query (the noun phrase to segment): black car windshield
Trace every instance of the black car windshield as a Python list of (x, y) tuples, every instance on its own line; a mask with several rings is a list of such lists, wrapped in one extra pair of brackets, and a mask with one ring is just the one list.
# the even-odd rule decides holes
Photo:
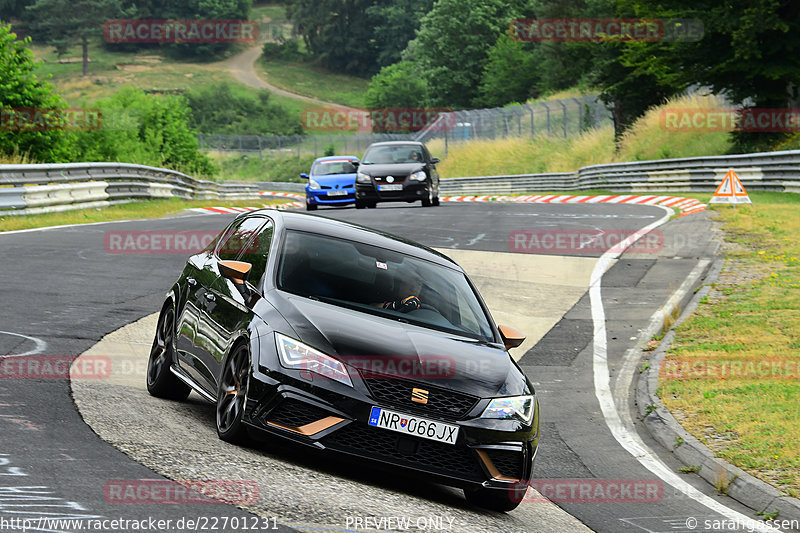
[(314, 164), (311, 173), (314, 176), (344, 174), (352, 174), (356, 172), (356, 168), (350, 160), (329, 160), (327, 161), (319, 161)]
[(423, 162), (422, 151), (421, 146), (414, 144), (406, 145), (393, 145), (373, 146), (368, 149), (363, 159), (362, 164), (399, 164)]
[[(286, 234), (276, 280), (278, 289), (338, 306), (438, 330), (446, 331), (488, 342), (494, 342), (492, 330), (488, 319), (474, 291), (464, 275), (458, 271), (427, 261), (408, 256), (395, 251), (337, 238), (290, 230)], [(414, 295), (419, 303), (418, 308), (401, 307), (402, 301)], [(399, 301), (395, 306), (385, 304)]]

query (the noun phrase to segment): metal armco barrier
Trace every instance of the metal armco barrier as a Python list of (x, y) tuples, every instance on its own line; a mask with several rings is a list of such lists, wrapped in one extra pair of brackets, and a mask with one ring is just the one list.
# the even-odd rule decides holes
[[(517, 194), (547, 191), (575, 191), (599, 189), (625, 193), (694, 191), (701, 192), (714, 191), (728, 170), (734, 169), (747, 190), (800, 193), (800, 150), (791, 151), (659, 160), (587, 166), (575, 172), (453, 178), (440, 180), (440, 195)], [(302, 192), (303, 184), (289, 183), (220, 183), (196, 179), (182, 173), (166, 169), (124, 163), (71, 163), (46, 165), (0, 165), (0, 215), (15, 214), (29, 214), (108, 205), (141, 199), (174, 197), (186, 199), (215, 200), (253, 200), (259, 198), (258, 191), (266, 189)]]
[(220, 183), (196, 179), (182, 173), (167, 169), (122, 163), (71, 163), (67, 164), (0, 165), (0, 215), (17, 214), (31, 214), (60, 211), (77, 208), (98, 207), (143, 199), (162, 198), (177, 198), (201, 200), (249, 200), (258, 199), (259, 185), (252, 183)]
[(597, 165), (583, 167), (576, 172), (453, 178), (441, 181), (440, 192), (447, 195), (493, 194), (516, 194), (547, 191), (573, 191), (599, 189), (625, 193), (658, 191), (669, 192), (706, 192), (715, 190), (729, 169), (734, 169), (747, 190), (790, 192), (800, 193), (800, 150), (723, 156), (712, 156)]

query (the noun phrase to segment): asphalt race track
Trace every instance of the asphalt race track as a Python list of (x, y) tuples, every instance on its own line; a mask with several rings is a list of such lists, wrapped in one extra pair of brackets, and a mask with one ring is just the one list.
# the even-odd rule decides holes
[[(18, 379), (5, 373), (0, 380), (0, 531), (14, 531), (8, 520), (39, 517), (173, 520), (161, 530), (194, 531), (201, 527), (179, 528), (177, 520), (203, 519), (208, 531), (238, 531), (247, 523), (251, 530), (348, 531), (405, 530), (404, 522), (380, 522), (380, 518), (409, 518), (411, 530), (468, 531), (584, 531), (633, 532), (704, 531), (686, 520), (753, 515), (729, 498), (719, 496), (697, 476), (685, 475), (677, 482), (660, 479), (655, 461), (674, 473), (680, 466), (639, 427), (631, 392), (632, 365), (626, 356), (654, 315), (691, 275), (702, 274), (714, 258), (713, 225), (705, 212), (672, 220), (656, 229), (660, 239), (614, 260), (591, 246), (537, 247), (546, 235), (585, 233), (600, 235), (626, 234), (664, 219), (665, 209), (639, 205), (445, 204), (433, 209), (415, 205), (382, 205), (375, 209), (319, 209), (318, 214), (383, 229), (452, 253), (476, 281), (498, 322), (525, 325), (531, 340), (513, 354), (535, 385), (542, 410), (543, 433), (535, 471), (536, 485), (560, 507), (534, 496), (508, 515), (470, 509), (458, 491), (324, 455), (318, 456), (268, 441), (252, 448), (236, 448), (217, 440), (213, 427), (213, 407), (193, 395), (183, 404), (149, 398), (131, 363), (129, 375), (112, 379), (106, 374), (71, 384), (65, 379)], [(76, 357), (93, 347), (101, 338), (158, 311), (166, 290), (181, 271), (187, 254), (149, 253), (108, 253), (107, 231), (218, 231), (231, 217), (221, 215), (194, 215), (167, 219), (100, 224), (1, 234), (0, 302), (0, 355)], [(165, 480), (164, 476), (186, 480), (251, 480), (257, 483), (257, 501), (242, 505), (117, 503), (108, 493), (118, 480)], [(154, 322), (144, 321), (116, 333), (115, 341), (147, 352)], [(75, 531), (36, 523), (28, 531)], [(227, 528), (211, 529), (209, 520), (227, 518)], [(596, 266), (600, 257), (610, 265), (601, 280)], [(635, 453), (634, 442), (646, 447), (647, 454)], [(575, 493), (576, 485), (596, 492)], [(690, 485), (706, 496), (692, 496)], [(634, 492), (610, 492), (622, 486)]]

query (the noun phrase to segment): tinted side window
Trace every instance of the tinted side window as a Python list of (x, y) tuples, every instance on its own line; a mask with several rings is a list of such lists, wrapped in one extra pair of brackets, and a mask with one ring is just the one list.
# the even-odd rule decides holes
[(267, 220), (266, 224), (260, 229), (256, 237), (250, 241), (243, 250), (238, 260), (250, 263), (253, 266), (247, 280), (256, 287), (266, 268), (270, 246), (272, 241), (274, 226), (272, 220)]
[(217, 249), (217, 254), (221, 260), (236, 260), (242, 251), (257, 233), (259, 228), (264, 224), (265, 219), (260, 217), (244, 218), (234, 230), (228, 233)]

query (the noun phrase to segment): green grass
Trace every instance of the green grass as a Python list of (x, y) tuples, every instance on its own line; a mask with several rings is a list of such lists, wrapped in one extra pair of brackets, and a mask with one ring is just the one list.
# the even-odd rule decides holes
[[(298, 94), (325, 101), (352, 107), (357, 107), (361, 108), (365, 106), (364, 99), (369, 83), (369, 79), (333, 73), (319, 66), (309, 62), (294, 63), (274, 60), (266, 61), (262, 59), (256, 63), (256, 70), (262, 78), (279, 88)], [(314, 105), (303, 102), (303, 109)]]
[(313, 155), (268, 157), (261, 158), (257, 155), (245, 154), (228, 154), (210, 153), (220, 169), (219, 180), (262, 181), (296, 182), (305, 183), (304, 179), (300, 178), (300, 173), (308, 173), (315, 158)]
[(446, 156), (444, 141), (438, 139), (427, 144), (434, 154), (442, 159), (439, 169), (441, 177), (453, 177), (554, 172), (573, 172), (583, 166), (618, 162), (725, 154), (731, 147), (729, 135), (723, 132), (683, 132), (665, 131), (660, 122), (660, 114), (664, 108), (702, 108), (721, 107), (714, 98), (694, 97), (683, 97), (654, 108), (638, 119), (616, 146), (612, 126), (589, 130), (577, 136), (566, 138), (539, 136), (531, 138), (510, 137), (493, 140), (475, 140), (448, 144)]
[(726, 255), (726, 269), (735, 265), (752, 275), (746, 280), (722, 276), (715, 285), (720, 294), (703, 300), (691, 318), (676, 329), (677, 334), (663, 366), (659, 393), (668, 408), (678, 414), (683, 425), (699, 439), (712, 445), (719, 456), (795, 496), (800, 495), (800, 327), (800, 244), (795, 236), (800, 229), (800, 195), (789, 193), (750, 193), (753, 206), (712, 206), (723, 224), (727, 240), (735, 246)]
[(133, 202), (100, 208), (79, 209), (62, 212), (32, 215), (12, 215), (0, 217), (0, 232), (45, 227), (120, 220), (161, 218), (176, 214), (190, 208), (220, 205), (227, 206), (264, 206), (282, 203), (286, 200), (263, 199), (243, 201), (210, 200), (198, 201), (190, 201), (178, 199), (166, 199), (162, 200), (150, 200)]

